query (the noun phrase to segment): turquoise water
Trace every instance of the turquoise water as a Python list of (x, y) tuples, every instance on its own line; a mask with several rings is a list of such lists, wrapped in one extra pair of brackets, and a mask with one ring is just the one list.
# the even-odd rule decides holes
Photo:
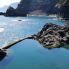
[[(32, 40), (26, 40), (24, 41), (23, 41), (15, 45), (8, 50), (8, 53), (4, 60), (0, 62), (0, 69), (69, 69), (69, 50), (64, 48), (57, 48), (49, 50), (45, 48), (41, 47), (43, 46), (41, 45), (36, 41)], [(18, 38), (24, 37), (28, 35), (38, 33), (36, 32), (40, 31), (44, 24), (51, 22), (51, 23), (55, 23), (59, 25), (64, 25), (64, 21), (61, 21), (54, 18), (48, 17), (8, 17), (0, 16), (0, 46), (2, 46), (8, 44), (8, 43), (13, 41), (17, 39)], [(20, 20), (22, 21), (17, 21)]]

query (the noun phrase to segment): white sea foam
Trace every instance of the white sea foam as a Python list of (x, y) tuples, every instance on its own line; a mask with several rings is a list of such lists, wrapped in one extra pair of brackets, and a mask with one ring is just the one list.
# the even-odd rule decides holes
[(4, 32), (5, 29), (4, 28), (0, 28), (0, 32)]

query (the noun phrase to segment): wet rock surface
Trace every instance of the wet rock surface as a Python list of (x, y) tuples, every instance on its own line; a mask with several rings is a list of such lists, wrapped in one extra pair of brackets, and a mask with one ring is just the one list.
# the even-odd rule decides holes
[(58, 48), (64, 46), (64, 44), (69, 44), (69, 27), (63, 26), (58, 25), (50, 23), (45, 24), (44, 26), (41, 30), (41, 31), (37, 33), (35, 40), (37, 40), (41, 45), (42, 43), (43, 47), (51, 49), (49, 48)]
[(1, 61), (5, 58), (7, 54), (5, 50), (1, 49), (0, 50), (0, 61)]

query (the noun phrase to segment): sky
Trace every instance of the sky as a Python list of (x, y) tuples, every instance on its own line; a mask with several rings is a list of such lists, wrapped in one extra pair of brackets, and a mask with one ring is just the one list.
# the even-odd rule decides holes
[(5, 5), (10, 5), (12, 3), (16, 2), (20, 2), (22, 0), (0, 0), (0, 7), (7, 6)]

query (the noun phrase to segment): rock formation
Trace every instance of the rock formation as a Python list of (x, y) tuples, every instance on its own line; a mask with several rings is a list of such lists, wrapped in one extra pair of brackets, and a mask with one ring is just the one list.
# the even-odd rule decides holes
[[(37, 10), (40, 10), (46, 13), (55, 13), (54, 10), (55, 9), (54, 6), (56, 5), (57, 1), (57, 0), (52, 1), (54, 0), (31, 0), (33, 1), (29, 0), (21, 0), (21, 1), (17, 8), (19, 11), (23, 12), (23, 11), (27, 13)], [(36, 13), (35, 12), (35, 14), (36, 14)]]
[(10, 6), (7, 10), (5, 14), (3, 15), (8, 16), (26, 16), (26, 14), (25, 13), (21, 13), (13, 8), (13, 7)]
[[(9, 11), (12, 9), (9, 7), (6, 12), (7, 16), (12, 16), (10, 15), (15, 16), (21, 16), (34, 15), (45, 15), (43, 14), (47, 15), (51, 14), (55, 14), (67, 19), (69, 18), (69, 12), (68, 14), (69, 10), (69, 1), (67, 0), (20, 0), (22, 1), (18, 4), (17, 8), (12, 10), (12, 12)], [(7, 12), (8, 10), (9, 12)], [(14, 10), (15, 10), (15, 11), (14, 12)], [(37, 12), (36, 13), (36, 11), (37, 11)], [(9, 13), (10, 13), (10, 14), (9, 15)]]
[(60, 11), (58, 12), (60, 12), (60, 16), (62, 16), (65, 20), (69, 20), (69, 0), (63, 0), (60, 5), (60, 9), (59, 7)]
[(39, 43), (43, 45), (43, 47), (48, 48), (58, 48), (64, 46), (64, 44), (69, 44), (69, 27), (57, 25), (55, 24), (50, 23), (45, 25), (44, 26), (41, 31), (37, 33), (36, 38), (36, 39)]
[(10, 6), (7, 10), (5, 16), (14, 16), (15, 14), (16, 13), (14, 8)]
[[(32, 12), (34, 12), (34, 14), (32, 14), (32, 15), (42, 15), (43, 14), (44, 15), (44, 14), (56, 14), (58, 10), (58, 8), (57, 7), (55, 7), (56, 3), (58, 2), (58, 0), (33, 0), (31, 1), (31, 0), (21, 0), (21, 2), (18, 4), (18, 7), (15, 9), (17, 15), (19, 14), (21, 16), (22, 15), (23, 16), (24, 15), (30, 14), (31, 15)], [(10, 10), (11, 8), (8, 8), (7, 10)], [(33, 11), (37, 11), (37, 13)], [(10, 16), (9, 14), (8, 16)], [(8, 14), (7, 12), (6, 13)], [(10, 13), (11, 14), (11, 12)], [(37, 13), (39, 13), (37, 14)], [(43, 13), (45, 13), (43, 14)], [(41, 11), (41, 12), (40, 11)], [(14, 14), (15, 15), (15, 14)]]

